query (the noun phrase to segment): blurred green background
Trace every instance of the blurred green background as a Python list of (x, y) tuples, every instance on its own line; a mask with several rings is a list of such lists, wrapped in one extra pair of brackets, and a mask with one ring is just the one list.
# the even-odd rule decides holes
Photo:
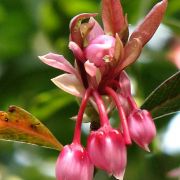
[[(64, 55), (69, 61), (73, 62), (73, 58), (72, 54), (68, 48), (69, 22), (74, 15), (85, 12), (101, 12), (100, 0), (0, 0), (0, 110), (6, 111), (9, 105), (17, 105), (25, 109), (33, 114), (43, 122), (54, 134), (62, 144), (67, 144), (71, 143), (73, 132), (74, 122), (69, 118), (77, 114), (78, 106), (74, 97), (59, 90), (50, 80), (61, 73), (60, 71), (42, 64), (36, 56), (43, 55), (51, 51)], [(133, 82), (133, 89), (137, 102), (141, 105), (143, 101), (153, 89), (157, 87), (159, 84), (178, 70), (178, 63), (180, 60), (177, 55), (180, 50), (180, 6), (178, 0), (169, 0), (169, 5), (163, 23), (156, 34), (154, 38), (145, 48), (138, 62), (131, 66), (128, 70), (128, 72)], [(55, 164), (58, 154), (56, 151), (34, 146), (16, 143), (0, 141), (0, 180), (55, 180), (54, 170)], [(167, 173), (170, 170), (180, 166), (180, 151), (168, 153), (162, 144), (163, 135), (166, 131), (172, 116), (156, 120), (156, 124), (158, 129), (158, 135), (151, 147), (153, 153), (146, 153), (135, 145), (128, 148), (128, 164), (124, 180), (168, 180)], [(124, 8), (124, 12), (128, 14), (128, 18), (131, 30), (147, 13), (154, 4), (158, 2), (154, 0), (122, 0), (122, 4)], [(107, 176), (104, 172), (98, 171), (94, 180), (103, 180), (114, 179)], [(86, 144), (87, 128), (88, 124), (84, 129), (83, 139), (83, 143)], [(112, 121), (119, 120), (115, 112)], [(178, 142), (180, 137), (174, 136), (174, 139)], [(100, 21), (100, 15), (96, 18)]]

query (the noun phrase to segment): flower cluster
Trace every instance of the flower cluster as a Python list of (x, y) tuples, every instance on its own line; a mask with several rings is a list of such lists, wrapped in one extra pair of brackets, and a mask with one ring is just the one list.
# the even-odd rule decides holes
[[(162, 19), (167, 6), (167, 0), (163, 0), (154, 6), (153, 8), (132, 34), (129, 36), (127, 16), (124, 16), (122, 8), (119, 0), (102, 0), (102, 18), (104, 31), (94, 18), (96, 14), (90, 13), (86, 13), (75, 16), (70, 23), (70, 38), (69, 47), (73, 52), (75, 59), (75, 68), (61, 55), (51, 53), (39, 57), (43, 62), (51, 66), (67, 72), (67, 73), (57, 77), (52, 80), (57, 86), (65, 91), (82, 99), (77, 117), (75, 130), (72, 144), (65, 146), (59, 156), (56, 166), (56, 176), (58, 180), (71, 180), (75, 179), (82, 180), (92, 180), (93, 176), (94, 166), (103, 170), (112, 175), (118, 179), (123, 179), (127, 160), (126, 155), (127, 145), (130, 145), (133, 141), (142, 148), (149, 151), (148, 146), (156, 134), (156, 128), (149, 112), (138, 108), (131, 94), (131, 90), (130, 81), (124, 69), (136, 60), (139, 56), (144, 45), (148, 42), (155, 32), (159, 25)], [(81, 145), (81, 126), (86, 109), (89, 104), (93, 107), (99, 116), (99, 127), (92, 129), (87, 141), (87, 149)], [(120, 121), (118, 129), (112, 128), (108, 118), (108, 112), (115, 108), (118, 110)], [(90, 116), (90, 122), (93, 123), (94, 121)]]

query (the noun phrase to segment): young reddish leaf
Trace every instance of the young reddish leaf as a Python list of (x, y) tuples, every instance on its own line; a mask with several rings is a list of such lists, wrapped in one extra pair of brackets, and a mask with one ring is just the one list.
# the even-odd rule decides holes
[(118, 34), (116, 34), (116, 39), (115, 46), (114, 50), (115, 48), (114, 53), (114, 58), (116, 62), (115, 64), (117, 65), (117, 64), (121, 58), (122, 56), (123, 58), (124, 52), (123, 44)]
[(82, 97), (85, 91), (84, 87), (83, 87), (82, 83), (75, 75), (71, 74), (63, 74), (59, 76), (52, 79), (51, 79), (54, 84), (64, 91), (78, 97)]
[(120, 34), (119, 32), (119, 36), (124, 45), (127, 43), (129, 36), (129, 26), (127, 16), (127, 14), (126, 14), (124, 19), (124, 23), (123, 28), (122, 27)]
[(76, 16), (71, 20), (70, 25), (70, 40), (73, 41), (81, 47), (83, 46), (83, 40), (82, 38), (80, 29), (81, 23), (82, 20), (87, 19), (91, 17), (94, 17), (98, 14), (92, 13), (82, 13), (84, 14), (80, 14)]
[(139, 56), (141, 52), (142, 48), (142, 44), (140, 40), (138, 39), (133, 39), (129, 41), (125, 47), (124, 58), (121, 60), (120, 61), (118, 67), (116, 71), (116, 73), (118, 73), (123, 69), (134, 62)]
[(124, 22), (124, 17), (122, 8), (120, 2), (120, 0), (102, 0), (102, 18), (105, 32), (107, 33), (105, 34), (110, 34), (114, 36), (115, 36), (116, 33), (120, 33), (123, 28)]
[(143, 46), (149, 41), (159, 26), (161, 22), (168, 4), (167, 0), (162, 0), (162, 1), (155, 5), (151, 11), (149, 13), (139, 25), (136, 29), (132, 34), (130, 38), (131, 41), (133, 38), (137, 38), (141, 40)]
[(37, 119), (32, 115), (26, 111), (19, 107), (15, 106), (10, 106), (8, 112), (0, 111), (0, 139), (3, 140), (17, 141), (25, 143), (37, 145), (42, 146), (48, 148), (55, 149), (60, 151), (63, 147), (48, 129)]

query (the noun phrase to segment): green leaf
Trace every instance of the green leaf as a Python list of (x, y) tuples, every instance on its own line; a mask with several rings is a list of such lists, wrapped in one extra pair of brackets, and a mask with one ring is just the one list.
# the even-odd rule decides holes
[(47, 128), (37, 119), (32, 115), (26, 111), (19, 107), (15, 106), (10, 106), (8, 112), (0, 111), (0, 139), (3, 140), (17, 141), (41, 146), (48, 148), (55, 149), (60, 151), (63, 147)]
[(178, 72), (165, 81), (151, 93), (142, 106), (143, 109), (145, 109), (149, 110), (152, 114), (153, 118), (155, 119), (175, 113), (179, 111), (180, 111), (180, 71)]
[(63, 91), (59, 91), (59, 89), (55, 89), (40, 93), (31, 100), (33, 101), (29, 104), (30, 108), (28, 108), (28, 110), (37, 116), (44, 121), (44, 120), (49, 118), (51, 116), (56, 112), (70, 104), (73, 103), (74, 99), (73, 96), (69, 95)]

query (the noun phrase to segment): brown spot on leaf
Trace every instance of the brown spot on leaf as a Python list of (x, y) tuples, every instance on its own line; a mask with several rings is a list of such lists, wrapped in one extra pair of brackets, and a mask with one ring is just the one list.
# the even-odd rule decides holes
[(40, 125), (40, 123), (35, 123), (37, 124), (31, 124), (30, 127), (34, 130), (36, 130), (38, 125)]
[(8, 110), (11, 114), (12, 113), (16, 111), (16, 107), (14, 106), (10, 106)]

